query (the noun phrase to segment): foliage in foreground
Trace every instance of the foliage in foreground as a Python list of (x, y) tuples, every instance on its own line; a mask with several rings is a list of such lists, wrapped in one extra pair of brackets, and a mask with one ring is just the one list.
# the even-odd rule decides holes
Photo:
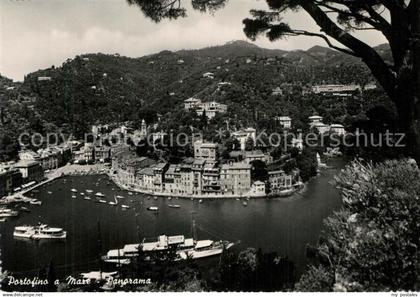
[(415, 163), (408, 160), (388, 161), (378, 165), (364, 164), (356, 161), (347, 166), (335, 180), (343, 198), (344, 208), (325, 220), (325, 238), (321, 238), (313, 254), (315, 262), (304, 274), (296, 285), (296, 289), (300, 291), (368, 291), (413, 290), (418, 289), (419, 277), (419, 263), (420, 205), (419, 201), (420, 185), (420, 171)]

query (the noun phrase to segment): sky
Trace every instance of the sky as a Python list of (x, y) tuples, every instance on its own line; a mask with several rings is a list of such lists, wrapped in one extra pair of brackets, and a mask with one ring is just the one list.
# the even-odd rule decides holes
[[(126, 0), (0, 0), (0, 74), (18, 81), (22, 81), (25, 74), (54, 65), (59, 67), (66, 59), (87, 53), (118, 53), (125, 56), (138, 57), (166, 50), (194, 49), (223, 44), (233, 40), (246, 40), (243, 30), (242, 20), (249, 16), (249, 10), (255, 8), (262, 9), (266, 8), (265, 0), (230, 0), (224, 9), (217, 11), (214, 15), (202, 13), (188, 9), (188, 17), (172, 21), (166, 20), (156, 24), (144, 16), (138, 7), (128, 5)], [(307, 49), (315, 45), (326, 45), (321, 39), (310, 37), (294, 37), (272, 42), (261, 36), (254, 44), (262, 47), (288, 50)], [(293, 28), (319, 32), (319, 28), (305, 12), (290, 12), (285, 15), (285, 19)], [(385, 42), (384, 37), (376, 32), (364, 31), (357, 36), (372, 45), (377, 45)], [(184, 0), (187, 4), (190, 0)]]

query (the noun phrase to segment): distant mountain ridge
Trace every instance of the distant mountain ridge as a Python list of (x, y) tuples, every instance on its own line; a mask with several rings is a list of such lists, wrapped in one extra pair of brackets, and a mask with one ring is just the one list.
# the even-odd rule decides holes
[[(315, 84), (332, 83), (355, 83), (362, 84), (374, 80), (367, 68), (359, 59), (322, 46), (316, 46), (306, 50), (285, 51), (280, 49), (265, 49), (245, 41), (233, 41), (222, 45), (193, 50), (165, 51), (137, 58), (124, 57), (117, 54), (83, 54), (67, 60), (61, 66), (38, 70), (25, 76), (24, 82), (13, 84), (16, 101), (25, 98), (42, 120), (60, 126), (71, 125), (73, 130), (81, 132), (87, 129), (93, 123), (119, 122), (128, 120), (137, 121), (145, 117), (148, 122), (152, 122), (157, 113), (163, 114), (182, 109), (184, 100), (195, 95), (204, 100), (214, 100), (227, 104), (240, 113), (244, 120), (248, 120), (260, 112), (267, 115), (280, 113), (272, 108), (274, 102), (281, 100), (291, 100), (289, 94), (301, 94)], [(279, 86), (284, 92), (284, 97), (276, 97), (271, 94)], [(390, 55), (385, 45), (378, 48), (384, 56)], [(0, 102), (8, 99), (11, 91), (4, 91)], [(3, 79), (3, 87), (10, 85), (10, 81)], [(211, 73), (210, 78), (202, 74)], [(219, 84), (226, 81), (230, 84)]]

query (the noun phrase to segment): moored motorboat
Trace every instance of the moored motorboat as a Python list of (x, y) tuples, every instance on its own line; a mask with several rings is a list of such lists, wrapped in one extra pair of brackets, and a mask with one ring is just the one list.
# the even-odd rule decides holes
[(75, 199), (78, 197), (76, 195), (72, 195), (72, 198)]
[(160, 209), (158, 207), (150, 206), (152, 207), (148, 207), (147, 210), (152, 211), (157, 211)]
[(77, 190), (73, 188), (72, 190), (71, 188), (71, 192), (76, 193), (77, 193)]
[(15, 217), (19, 215), (19, 213), (20, 212), (16, 211), (6, 208), (1, 208), (0, 211), (0, 218), (9, 217)]
[(100, 199), (99, 202), (103, 204), (106, 204), (108, 202), (106, 200)]
[(130, 209), (130, 206), (126, 205), (122, 205), (120, 206), (124, 209)]
[(93, 190), (87, 189), (86, 192), (89, 193), (93, 193)]
[(103, 193), (99, 192), (98, 191), (95, 195), (95, 196), (100, 197), (105, 197), (105, 195)]
[(169, 204), (168, 207), (173, 208), (179, 208), (182, 206), (178, 205), (175, 205)]

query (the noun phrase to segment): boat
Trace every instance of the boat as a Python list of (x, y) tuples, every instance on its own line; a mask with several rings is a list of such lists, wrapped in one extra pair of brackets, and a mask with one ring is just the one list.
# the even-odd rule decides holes
[(103, 204), (106, 204), (108, 202), (106, 200), (100, 199), (99, 202)]
[(242, 206), (247, 206), (248, 205), (246, 201), (245, 200), (242, 204), (244, 205)]
[(6, 222), (7, 218), (0, 218), (0, 222)]
[(130, 209), (130, 206), (126, 205), (121, 205), (122, 209)]
[(84, 200), (91, 200), (91, 198), (87, 196), (86, 197), (85, 195)]
[(32, 199), (32, 200), (28, 202), (32, 205), (42, 205), (42, 202), (38, 200), (34, 199)]
[(118, 202), (115, 196), (114, 197), (114, 201), (110, 201), (108, 204), (112, 206), (117, 206), (118, 204)]
[(31, 212), (31, 210), (26, 207), (22, 207), (21, 206), (20, 211), (27, 212)]
[(106, 255), (102, 256), (102, 260), (105, 262), (120, 265), (129, 265), (133, 259), (139, 255), (139, 249), (146, 255), (146, 261), (151, 259), (147, 255), (158, 251), (165, 251), (174, 248), (176, 251), (174, 261), (180, 261), (190, 259), (199, 259), (219, 255), (226, 249), (231, 248), (234, 244), (230, 242), (224, 241), (200, 240), (197, 241), (192, 238), (186, 238), (182, 235), (170, 236), (162, 235), (155, 239), (150, 239), (144, 238), (142, 243), (132, 244), (128, 244), (120, 249), (115, 249), (108, 251)]
[(200, 198), (199, 203), (203, 203), (203, 200), (201, 199)]
[(80, 194), (80, 195), (84, 196), (85, 195), (82, 191)]
[(19, 215), (19, 213), (20, 212), (16, 211), (6, 208), (1, 208), (0, 211), (0, 218), (9, 217), (15, 217)]
[(75, 199), (78, 197), (76, 195), (72, 195), (72, 198)]
[(47, 191), (47, 192), (50, 196), (52, 193), (51, 191)]
[(128, 192), (128, 195), (132, 196), (134, 194), (132, 192)]
[(168, 197), (168, 200), (172, 200), (172, 197)]
[(76, 193), (77, 193), (77, 190), (73, 188), (72, 190), (71, 188), (71, 192)]
[(124, 199), (124, 197), (123, 196), (117, 195), (116, 198), (119, 199)]
[(154, 196), (154, 200), (157, 200), (159, 198), (156, 196)]
[(168, 207), (173, 208), (181, 208), (181, 206), (179, 205), (173, 205), (169, 204)]
[(86, 192), (89, 193), (93, 193), (93, 190), (87, 189)]
[(152, 211), (157, 211), (160, 209), (157, 207), (151, 206), (153, 207), (148, 207), (147, 210)]
[(103, 193), (99, 192), (98, 191), (95, 195), (95, 196), (100, 197), (105, 197), (105, 195)]
[(13, 236), (17, 238), (25, 238), (37, 240), (50, 239), (66, 239), (67, 232), (60, 228), (49, 227), (48, 225), (44, 224), (40, 224), (36, 226), (16, 226), (14, 230)]

